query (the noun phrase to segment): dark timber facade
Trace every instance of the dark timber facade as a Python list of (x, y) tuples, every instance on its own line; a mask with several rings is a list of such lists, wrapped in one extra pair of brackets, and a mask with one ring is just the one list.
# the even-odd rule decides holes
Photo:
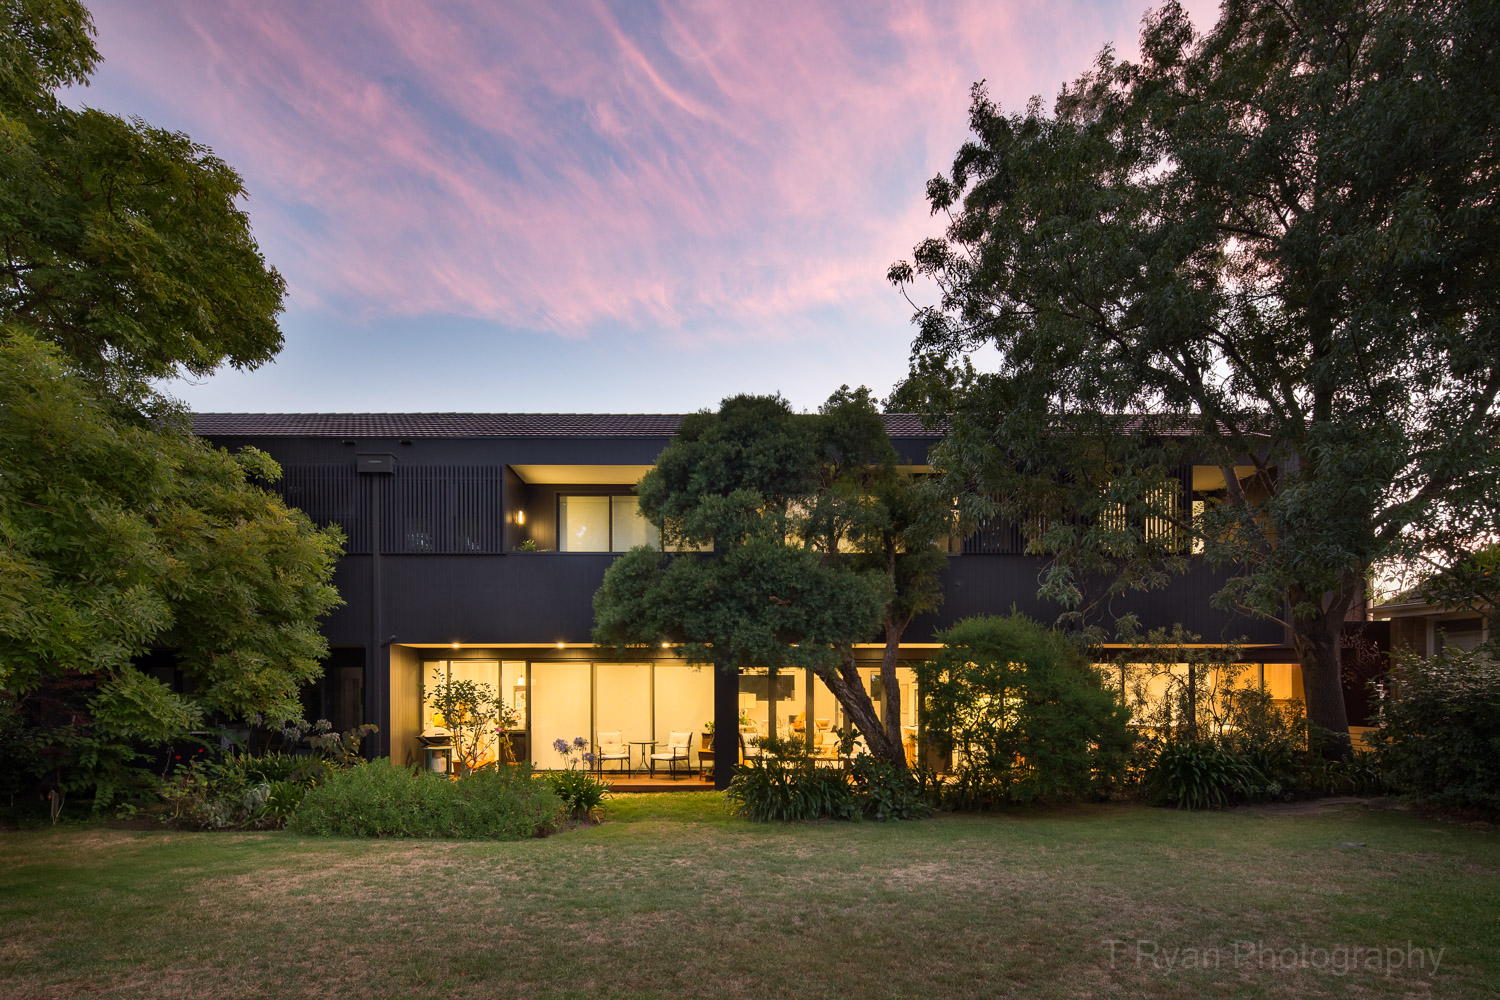
[[(321, 524), (340, 524), (348, 543), (334, 580), (346, 603), (323, 626), (333, 651), (327, 676), (311, 710), (343, 725), (366, 720), (380, 726), (375, 752), (402, 763), (421, 759), (419, 735), (432, 721), (419, 689), (436, 671), (482, 671), (521, 712), (514, 735), (521, 751), (543, 767), (558, 764), (550, 748), (554, 739), (619, 734), (621, 741), (667, 746), (673, 732), (693, 732), (693, 769), (709, 761), (698, 735), (712, 717), (719, 731), (823, 730), (838, 709), (811, 678), (763, 675), (715, 677), (688, 667), (665, 649), (649, 663), (601, 663), (590, 645), (592, 597), (618, 550), (645, 530), (633, 516), (633, 485), (672, 438), (679, 415), (413, 414), (199, 414), (197, 433), (232, 451), (251, 445), (271, 454), (284, 468), (278, 492)], [(1046, 621), (1057, 612), (1036, 598), (1040, 559), (1023, 554), (1018, 530), (988, 524), (954, 547), (945, 576), (945, 599), (940, 612), (912, 623), (902, 655), (909, 661), (925, 659), (935, 631), (963, 617), (1018, 609)], [(1192, 570), (1166, 588), (1122, 601), (1148, 627), (1180, 623), (1210, 642), (1242, 639), (1253, 645), (1251, 658), (1295, 670), (1280, 626), (1216, 611), (1208, 602), (1224, 577), (1197, 560)], [(903, 464), (920, 470), (935, 439), (913, 416), (889, 415), (886, 423)], [(1183, 470), (1184, 503), (1193, 495), (1192, 470)], [(914, 729), (918, 698), (908, 697)], [(879, 652), (865, 649), (874, 669)]]

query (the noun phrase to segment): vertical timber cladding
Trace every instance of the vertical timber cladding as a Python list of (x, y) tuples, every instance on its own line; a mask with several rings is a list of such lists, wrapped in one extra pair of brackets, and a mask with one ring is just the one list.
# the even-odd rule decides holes
[(345, 533), (347, 554), (372, 554), (374, 502), (380, 500), (380, 551), (384, 554), (498, 554), (504, 551), (503, 466), (421, 465), (396, 462), (389, 475), (356, 476), (348, 464), (288, 465), (277, 488), (287, 503), (306, 512), (320, 527), (336, 523)]
[[(982, 519), (976, 524), (972, 532), (962, 539), (962, 554), (1017, 555), (1026, 553), (1031, 536), (1044, 529), (1043, 525), (1021, 525), (997, 516)], [(1192, 517), (1192, 466), (1176, 467), (1159, 489), (1152, 491), (1148, 498), (1152, 508), (1168, 511), (1173, 519), (1186, 524)], [(1180, 551), (1188, 542), (1171, 526), (1169, 521), (1140, 510), (1132, 511), (1121, 510), (1119, 516), (1129, 519), (1144, 530), (1148, 540), (1172, 538), (1171, 547)]]

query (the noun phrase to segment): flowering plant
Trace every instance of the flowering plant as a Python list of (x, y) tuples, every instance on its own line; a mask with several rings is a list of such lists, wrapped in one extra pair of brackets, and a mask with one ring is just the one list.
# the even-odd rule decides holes
[(578, 735), (570, 744), (565, 738), (559, 738), (554, 741), (553, 747), (564, 759), (567, 763), (569, 770), (576, 770), (580, 764), (591, 768), (596, 759), (595, 754), (590, 751), (588, 742), (582, 737)]
[(589, 742), (579, 735), (570, 742), (563, 738), (556, 739), (552, 746), (567, 762), (567, 770), (551, 772), (548, 776), (555, 791), (564, 802), (569, 815), (580, 820), (597, 820), (602, 810), (602, 804), (608, 793), (608, 785), (588, 770), (597, 758), (589, 749)]

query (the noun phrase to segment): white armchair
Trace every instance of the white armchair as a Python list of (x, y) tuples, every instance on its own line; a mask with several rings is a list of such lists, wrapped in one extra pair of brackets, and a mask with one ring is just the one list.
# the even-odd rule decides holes
[(595, 767), (602, 772), (605, 761), (621, 761), (621, 770), (628, 773), (630, 766), (630, 757), (629, 746), (623, 742), (621, 731), (596, 733)]
[(654, 768), (658, 762), (666, 763), (675, 779), (677, 763), (682, 761), (685, 771), (690, 773), (689, 756), (692, 732), (678, 732), (674, 731), (669, 734), (668, 745), (666, 751), (654, 753), (650, 756), (650, 774), (654, 779)]

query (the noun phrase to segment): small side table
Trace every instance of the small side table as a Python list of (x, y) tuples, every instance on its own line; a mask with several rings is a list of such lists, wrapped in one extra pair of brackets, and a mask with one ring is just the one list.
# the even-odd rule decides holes
[(640, 747), (640, 770), (649, 770), (650, 765), (648, 757), (649, 753), (648, 748), (653, 748), (657, 745), (657, 741), (633, 740), (628, 742), (632, 745)]
[(715, 751), (711, 749), (700, 749), (698, 753), (700, 760), (700, 778), (706, 781), (711, 780), (714, 766), (715, 755)]

